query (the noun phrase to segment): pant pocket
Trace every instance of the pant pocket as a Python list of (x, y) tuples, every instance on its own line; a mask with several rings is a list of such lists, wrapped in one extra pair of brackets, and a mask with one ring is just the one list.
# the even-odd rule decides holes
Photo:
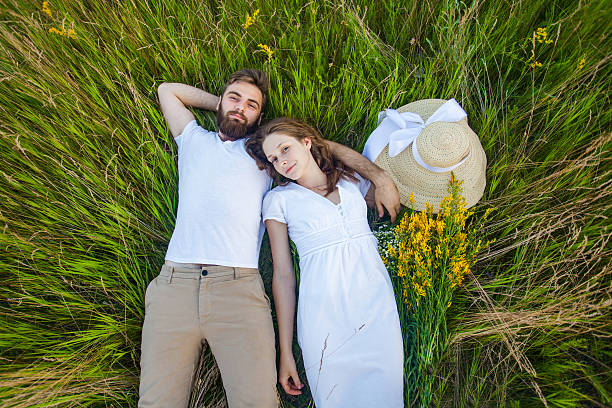
[(259, 275), (259, 274), (255, 276), (256, 285), (258, 289), (260, 295), (266, 300), (268, 307), (269, 308), (271, 308), (271, 303), (270, 299), (266, 293), (265, 289), (261, 275)]
[(151, 280), (146, 289), (145, 294), (144, 300), (145, 302), (145, 311), (147, 307), (150, 304), (151, 294), (153, 287), (156, 286), (156, 282), (158, 278), (159, 277), (156, 277), (152, 280)]

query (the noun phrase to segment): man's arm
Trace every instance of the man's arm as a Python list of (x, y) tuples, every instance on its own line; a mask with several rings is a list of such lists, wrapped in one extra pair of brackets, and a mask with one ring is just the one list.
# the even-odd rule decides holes
[(355, 151), (343, 145), (330, 141), (326, 141), (334, 157), (355, 170), (364, 178), (370, 180), (375, 188), (375, 203), (380, 217), (384, 214), (384, 210), (386, 207), (393, 223), (401, 207), (399, 193), (391, 177), (385, 171), (381, 169), (362, 155)]
[(202, 109), (216, 111), (220, 98), (202, 90), (191, 86), (179, 83), (161, 83), (158, 88), (158, 93), (161, 109), (173, 136), (176, 137), (180, 135), (187, 124), (196, 118), (187, 107), (190, 106)]

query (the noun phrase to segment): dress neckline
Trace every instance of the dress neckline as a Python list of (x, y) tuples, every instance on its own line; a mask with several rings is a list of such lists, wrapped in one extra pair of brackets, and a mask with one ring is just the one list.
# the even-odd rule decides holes
[(341, 192), (340, 181), (340, 179), (336, 185), (337, 190), (338, 189), (339, 198), (340, 200), (337, 204), (331, 201), (330, 199), (323, 196), (301, 185), (296, 182), (291, 183), (297, 186), (301, 189), (313, 194), (326, 201), (335, 207), (339, 207), (342, 204), (343, 200)]

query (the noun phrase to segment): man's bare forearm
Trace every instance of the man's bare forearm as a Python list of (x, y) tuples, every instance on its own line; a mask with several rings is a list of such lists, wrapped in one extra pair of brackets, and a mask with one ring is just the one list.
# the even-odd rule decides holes
[(167, 92), (172, 94), (178, 98), (184, 105), (201, 109), (216, 111), (219, 100), (218, 96), (211, 94), (201, 89), (188, 85), (180, 83), (162, 83), (159, 87), (159, 93)]
[(379, 184), (387, 174), (385, 172), (361, 154), (350, 148), (341, 144), (330, 141), (326, 141), (334, 157), (345, 165), (352, 168), (364, 178), (370, 180), (375, 185)]
[(194, 115), (187, 107), (192, 107), (215, 111), (218, 105), (219, 97), (197, 88), (185, 84), (177, 83), (162, 83), (158, 88), (158, 95), (162, 112), (174, 137), (178, 137), (188, 123), (195, 119)]

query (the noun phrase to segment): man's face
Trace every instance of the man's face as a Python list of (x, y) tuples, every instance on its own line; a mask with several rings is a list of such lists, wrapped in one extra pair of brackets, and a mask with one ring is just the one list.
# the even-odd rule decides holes
[(232, 140), (236, 140), (245, 137), (256, 129), (259, 124), (259, 119), (261, 110), (262, 98), (261, 91), (253, 84), (242, 82), (236, 82), (229, 85), (222, 96), (217, 109), (217, 121), (220, 133), (227, 139)]

